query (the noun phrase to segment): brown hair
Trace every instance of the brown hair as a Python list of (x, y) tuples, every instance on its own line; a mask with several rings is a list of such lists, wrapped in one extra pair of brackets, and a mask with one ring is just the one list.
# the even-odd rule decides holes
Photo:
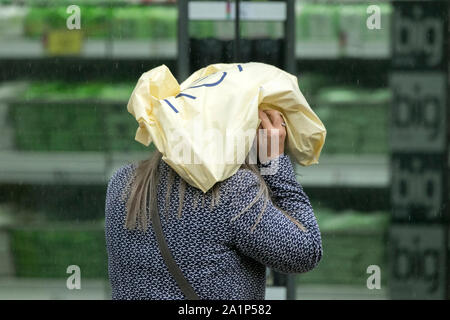
[[(150, 158), (139, 162), (133, 176), (129, 179), (128, 184), (123, 193), (122, 198), (126, 203), (127, 212), (125, 226), (128, 230), (137, 229), (146, 231), (152, 210), (158, 210), (157, 203), (157, 189), (159, 181), (159, 175), (158, 166), (163, 154), (156, 150)], [(251, 170), (257, 177), (259, 182), (259, 189), (257, 194), (250, 204), (232, 219), (232, 221), (238, 218), (249, 209), (262, 197), (264, 197), (264, 205), (251, 230), (252, 233), (260, 221), (267, 206), (267, 202), (270, 197), (268, 188), (260, 173), (259, 168), (254, 164), (249, 163), (248, 156), (240, 168)], [(202, 206), (204, 206), (207, 193), (211, 195), (210, 207), (212, 208), (220, 203), (220, 188), (221, 182), (217, 182), (205, 195), (201, 192), (195, 193), (194, 198), (194, 208), (199, 205), (199, 197), (202, 197)], [(168, 215), (169, 199), (174, 182), (175, 174), (175, 170), (169, 170), (168, 184), (165, 197), (166, 218)], [(180, 178), (179, 199), (179, 203), (177, 217), (180, 218), (186, 189), (186, 181)], [(274, 204), (274, 206), (284, 214), (303, 231), (306, 231), (305, 227), (299, 222), (292, 217), (285, 211)], [(148, 211), (146, 207), (150, 204)]]

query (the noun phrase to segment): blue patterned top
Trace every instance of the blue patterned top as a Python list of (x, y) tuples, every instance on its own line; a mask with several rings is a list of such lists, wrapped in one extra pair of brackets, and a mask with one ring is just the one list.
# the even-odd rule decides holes
[[(160, 182), (157, 193), (158, 205), (162, 226), (169, 248), (185, 276), (201, 299), (257, 300), (265, 298), (266, 266), (283, 273), (305, 273), (318, 265), (323, 253), (320, 231), (309, 200), (296, 178), (289, 156), (283, 154), (277, 158), (279, 170), (275, 174), (262, 176), (271, 191), (273, 202), (286, 211), (306, 228), (306, 232), (302, 230), (272, 204), (270, 200), (254, 232), (249, 232), (260, 214), (263, 204), (262, 198), (237, 219), (230, 221), (255, 198), (258, 191), (258, 181), (256, 175), (248, 169), (239, 169), (237, 173), (220, 184), (220, 203), (211, 210), (210, 205), (212, 195), (211, 190), (205, 194), (204, 205), (194, 206), (194, 198), (201, 199), (203, 192), (187, 184), (181, 218), (177, 216), (178, 209), (180, 177), (174, 172), (174, 184), (169, 198), (168, 219), (165, 214), (165, 197), (169, 170), (173, 170), (164, 161), (160, 161)], [(162, 260), (154, 233), (150, 225), (147, 232), (136, 230), (130, 231), (125, 228), (126, 208), (121, 193), (136, 167), (135, 162), (121, 167), (112, 176), (107, 187), (105, 230), (108, 259), (108, 269), (113, 299), (186, 299)], [(258, 166), (270, 166), (272, 162)]]

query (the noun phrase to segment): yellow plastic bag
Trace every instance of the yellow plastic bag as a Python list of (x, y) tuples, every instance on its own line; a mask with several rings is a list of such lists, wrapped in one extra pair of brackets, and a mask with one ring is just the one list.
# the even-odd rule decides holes
[(134, 139), (148, 147), (152, 141), (163, 155), (162, 159), (190, 184), (206, 192), (217, 182), (232, 176), (238, 169), (251, 149), (259, 124), (258, 109), (275, 109), (281, 112), (286, 123), (287, 134), (286, 149), (298, 163), (305, 166), (317, 163), (326, 137), (326, 130), (322, 122), (313, 111), (300, 91), (296, 77), (271, 65), (253, 62), (242, 64), (214, 64), (196, 71), (180, 85), (164, 64), (141, 75), (126, 108), (140, 124)]

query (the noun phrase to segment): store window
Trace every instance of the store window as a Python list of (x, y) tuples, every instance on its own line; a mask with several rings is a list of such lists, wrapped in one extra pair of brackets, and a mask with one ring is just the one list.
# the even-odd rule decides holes
[(147, 147), (134, 140), (138, 124), (125, 108), (140, 74), (165, 63), (180, 82), (196, 70), (213, 63), (261, 62), (277, 66), (295, 75), (302, 93), (328, 131), (319, 164), (307, 167), (295, 164), (297, 178), (310, 198), (321, 231), (324, 255), (318, 267), (307, 273), (286, 276), (267, 268), (266, 299), (360, 299), (447, 298), (445, 284), (448, 273), (447, 249), (448, 149), (447, 50), (445, 44), (448, 34), (445, 4), (438, 1), (436, 5), (414, 3), (407, 6), (395, 1), (373, 4), (363, 1), (250, 1), (257, 4), (274, 3), (281, 5), (280, 11), (255, 10), (245, 2), (240, 4), (241, 20), (235, 23), (235, 1), (219, 1), (219, 11), (209, 11), (193, 1), (78, 1), (76, 6), (69, 1), (28, 1), (0, 0), (0, 223), (0, 299), (111, 299), (104, 231), (105, 201), (108, 180), (118, 167), (147, 158), (155, 149), (153, 144)]

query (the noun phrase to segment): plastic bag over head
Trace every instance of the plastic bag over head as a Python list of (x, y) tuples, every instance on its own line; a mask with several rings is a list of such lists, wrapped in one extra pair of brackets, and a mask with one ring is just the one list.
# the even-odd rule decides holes
[(306, 166), (317, 163), (326, 138), (326, 130), (322, 122), (310, 107), (300, 90), (296, 77), (276, 67), (261, 63), (252, 62), (240, 64), (213, 64), (199, 70), (194, 73), (180, 85), (166, 66), (162, 65), (142, 74), (128, 102), (127, 109), (135, 118), (139, 125), (134, 139), (148, 147), (152, 141), (163, 156), (162, 159), (169, 165), (189, 184), (206, 192), (217, 182), (224, 180), (236, 173), (248, 154), (254, 141), (260, 121), (258, 115), (258, 109), (275, 109), (281, 112), (286, 124), (287, 135), (286, 149), (300, 165)]

